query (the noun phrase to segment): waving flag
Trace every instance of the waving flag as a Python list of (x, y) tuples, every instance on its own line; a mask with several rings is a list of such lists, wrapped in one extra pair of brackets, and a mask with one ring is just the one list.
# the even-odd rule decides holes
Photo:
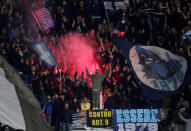
[(30, 131), (50, 131), (52, 130), (48, 127), (48, 123), (41, 116), (42, 111), (40, 106), (34, 95), (31, 91), (27, 86), (15, 69), (1, 56), (0, 57), (0, 99), (1, 97), (0, 104), (0, 122), (11, 127), (15, 130)]
[(191, 82), (190, 77), (191, 79), (190, 72), (190, 68), (186, 59), (183, 57), (179, 55), (173, 53), (165, 49), (159, 47), (153, 46), (147, 46), (137, 45), (131, 42), (130, 42), (123, 40), (119, 40), (119, 39), (115, 41), (117, 44), (123, 52), (124, 55), (127, 59), (128, 60), (133, 72), (135, 75), (141, 88), (143, 93), (148, 99), (152, 100), (156, 100), (161, 98), (164, 96), (166, 96), (179, 92)]
[(110, 1), (104, 0), (104, 3), (105, 9), (112, 10), (113, 10), (113, 6), (112, 1)]
[(51, 15), (49, 11), (47, 10), (49, 9), (43, 8), (40, 9), (32, 11), (32, 14), (39, 26), (43, 32), (47, 32), (46, 31), (54, 26), (54, 23)]
[(118, 9), (126, 9), (126, 6), (125, 5), (126, 1), (122, 0), (115, 0), (114, 4), (117, 10)]
[(46, 44), (42, 39), (41, 41), (34, 43), (32, 46), (34, 49), (38, 54), (40, 58), (44, 63), (45, 61), (45, 63), (50, 69), (50, 67), (54, 67), (58, 64), (57, 63), (54, 57)]
[[(0, 67), (0, 94), (1, 98), (0, 107), (0, 122), (5, 123), (3, 124), (8, 125), (13, 128), (16, 129), (26, 130), (25, 123), (23, 115), (17, 95), (13, 84), (10, 83), (5, 76), (5, 72), (4, 72), (3, 68)], [(8, 96), (10, 97), (7, 97)]]
[(104, 4), (105, 8), (109, 10), (113, 10), (113, 6), (117, 9), (126, 9), (126, 4), (130, 3), (129, 2), (128, 0), (104, 0)]

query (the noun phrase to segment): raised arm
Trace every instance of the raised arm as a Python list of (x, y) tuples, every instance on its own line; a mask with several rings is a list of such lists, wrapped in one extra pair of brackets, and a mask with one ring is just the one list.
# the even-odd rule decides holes
[(110, 66), (108, 70), (107, 69), (105, 76), (104, 74), (104, 78), (108, 76), (111, 70), (112, 70), (111, 65)]
[(93, 75), (89, 74), (87, 67), (86, 70), (86, 75), (91, 78), (93, 78)]

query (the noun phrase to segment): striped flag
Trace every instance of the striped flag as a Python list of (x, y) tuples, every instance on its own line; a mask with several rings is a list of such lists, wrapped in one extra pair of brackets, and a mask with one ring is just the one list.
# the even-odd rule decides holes
[(43, 8), (40, 9), (32, 11), (32, 14), (34, 18), (43, 32), (45, 32), (49, 29), (53, 27), (54, 25), (53, 19), (49, 11), (47, 10), (49, 9)]

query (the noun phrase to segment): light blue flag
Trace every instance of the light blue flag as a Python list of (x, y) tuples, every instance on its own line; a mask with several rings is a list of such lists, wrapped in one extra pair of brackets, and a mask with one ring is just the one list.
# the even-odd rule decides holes
[(49, 68), (54, 67), (58, 64), (57, 63), (55, 59), (47, 45), (42, 39), (41, 41), (34, 43), (32, 46), (34, 49), (38, 54), (40, 58), (48, 67)]

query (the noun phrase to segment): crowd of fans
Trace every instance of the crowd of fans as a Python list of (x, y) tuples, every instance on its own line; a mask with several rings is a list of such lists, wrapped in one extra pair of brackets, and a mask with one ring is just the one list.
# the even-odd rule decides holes
[[(102, 85), (103, 89), (103, 94), (106, 98), (104, 106), (105, 109), (144, 108), (151, 108), (150, 102), (144, 97), (138, 84), (132, 73), (127, 61), (120, 50), (111, 39), (122, 31), (125, 34), (119, 37), (126, 40), (147, 45), (153, 45), (162, 47), (172, 51), (181, 53), (187, 58), (189, 63), (191, 60), (190, 48), (191, 44), (189, 40), (182, 40), (182, 35), (191, 28), (191, 3), (187, 0), (130, 0), (128, 5), (126, 5), (126, 9), (115, 9), (115, 11), (108, 11), (108, 17), (107, 19), (105, 7), (102, 0), (44, 0), (45, 7), (51, 12), (55, 23), (55, 27), (45, 34), (40, 33), (39, 37), (43, 38), (44, 35), (50, 37), (54, 44), (57, 42), (59, 37), (69, 32), (80, 32), (85, 34), (93, 32), (99, 45), (98, 53), (104, 61), (104, 65), (112, 64), (112, 71), (109, 76), (105, 79)], [(31, 47), (35, 40), (33, 37), (33, 30), (28, 22), (27, 15), (24, 9), (20, 8), (20, 2), (16, 0), (17, 1), (10, 1), (7, 3), (1, 3), (0, 22), (0, 53), (20, 74), (41, 104), (49, 125), (54, 126), (57, 131), (59, 127), (59, 122), (64, 122), (63, 129), (71, 127), (69, 125), (72, 121), (70, 111), (74, 113), (91, 109), (92, 98), (90, 86), (87, 84), (86, 79), (79, 79), (64, 72), (61, 73), (61, 80), (60, 78), (60, 74), (55, 72), (55, 69), (48, 69), (44, 63), (40, 60)], [(190, 100), (189, 96), (191, 92), (187, 86), (184, 91), (174, 96), (166, 97), (158, 103), (160, 108), (165, 108), (165, 119), (160, 121), (164, 123), (160, 125), (161, 130), (169, 130), (170, 125), (176, 125), (175, 129), (182, 128), (184, 122), (178, 117), (177, 110), (182, 108), (184, 105), (186, 114), (190, 106)], [(153, 18), (142, 10), (150, 8), (156, 13), (160, 13), (165, 17), (163, 31), (156, 34), (154, 29), (150, 25), (150, 20)], [(13, 39), (10, 34), (16, 31), (17, 29), (19, 33)], [(60, 81), (62, 84), (60, 93)], [(30, 5), (34, 6), (35, 2)], [(103, 72), (106, 70), (103, 67)]]

